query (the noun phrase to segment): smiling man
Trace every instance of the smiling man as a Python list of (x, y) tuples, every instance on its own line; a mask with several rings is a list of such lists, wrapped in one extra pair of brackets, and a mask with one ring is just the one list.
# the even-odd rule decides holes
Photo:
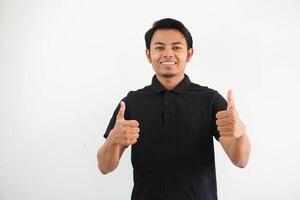
[(246, 166), (250, 155), (250, 142), (246, 132), (244, 123), (240, 119), (235, 106), (231, 89), (227, 95), (227, 101), (215, 90), (193, 83), (185, 73), (185, 68), (193, 54), (193, 42), (191, 34), (182, 23), (173, 19), (167, 18), (155, 22), (152, 28), (145, 33), (146, 48), (146, 55), (155, 72), (150, 85), (136, 91), (131, 91), (121, 101), (116, 108), (105, 132), (105, 141), (97, 152), (98, 166), (100, 171), (104, 174), (111, 172), (116, 168), (125, 149), (131, 145), (131, 159), (133, 168), (134, 184), (131, 200), (217, 200), (217, 190), (213, 138), (220, 142), (224, 150), (234, 165), (242, 168)]

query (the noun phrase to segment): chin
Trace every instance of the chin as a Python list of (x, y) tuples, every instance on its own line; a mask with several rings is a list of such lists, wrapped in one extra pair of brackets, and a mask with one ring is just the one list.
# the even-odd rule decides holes
[(176, 76), (176, 74), (174, 73), (161, 73), (160, 75), (161, 77), (170, 78)]

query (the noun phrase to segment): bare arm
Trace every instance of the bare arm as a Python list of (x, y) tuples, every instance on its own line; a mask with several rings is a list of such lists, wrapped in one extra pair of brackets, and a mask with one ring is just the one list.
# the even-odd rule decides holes
[(121, 102), (120, 110), (117, 116), (114, 128), (110, 131), (106, 140), (102, 145), (97, 152), (98, 167), (102, 174), (106, 174), (113, 171), (118, 165), (121, 157), (127, 145), (128, 146), (136, 143), (139, 136), (139, 123), (135, 120), (127, 120), (124, 118), (125, 108), (125, 103)]
[(110, 133), (108, 137), (106, 140), (103, 144), (99, 149), (97, 153), (98, 167), (102, 174), (106, 174), (114, 170), (118, 165), (122, 155), (126, 147), (126, 146), (119, 144), (117, 144), (112, 141), (111, 135)]
[(232, 138), (226, 137), (220, 137), (220, 139), (219, 140), (224, 150), (234, 165), (235, 165), (241, 168), (244, 168), (247, 164), (249, 160), (251, 150), (251, 146), (250, 141), (247, 134), (244, 134), (244, 135), (238, 138), (230, 137)]
[(250, 141), (246, 132), (246, 129), (244, 124), (240, 118), (236, 109), (233, 99), (231, 90), (229, 90), (227, 97), (228, 105), (227, 110), (219, 111), (216, 115), (217, 121), (216, 119), (217, 128), (220, 133), (220, 137), (219, 140), (224, 150), (234, 165), (235, 165), (243, 169), (247, 164), (249, 160), (251, 150), (251, 146)]

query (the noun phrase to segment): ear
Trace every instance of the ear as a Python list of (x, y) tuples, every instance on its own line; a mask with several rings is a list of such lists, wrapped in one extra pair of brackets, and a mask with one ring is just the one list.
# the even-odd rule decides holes
[(193, 48), (189, 48), (191, 49), (188, 49), (187, 54), (187, 62), (189, 62), (192, 57), (192, 56), (194, 52)]
[(146, 53), (145, 51), (146, 55), (146, 56), (148, 60), (150, 64), (151, 62), (150, 49), (146, 49)]

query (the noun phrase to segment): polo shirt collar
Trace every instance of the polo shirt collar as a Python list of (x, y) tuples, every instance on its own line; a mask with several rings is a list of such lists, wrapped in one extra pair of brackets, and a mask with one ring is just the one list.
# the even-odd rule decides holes
[[(178, 93), (183, 93), (187, 90), (190, 85), (191, 82), (188, 76), (189, 75), (184, 74), (184, 79), (173, 89), (169, 91), (171, 92)], [(158, 93), (162, 92), (167, 91), (157, 78), (155, 74), (152, 79), (151, 88), (155, 91), (153, 92)]]

